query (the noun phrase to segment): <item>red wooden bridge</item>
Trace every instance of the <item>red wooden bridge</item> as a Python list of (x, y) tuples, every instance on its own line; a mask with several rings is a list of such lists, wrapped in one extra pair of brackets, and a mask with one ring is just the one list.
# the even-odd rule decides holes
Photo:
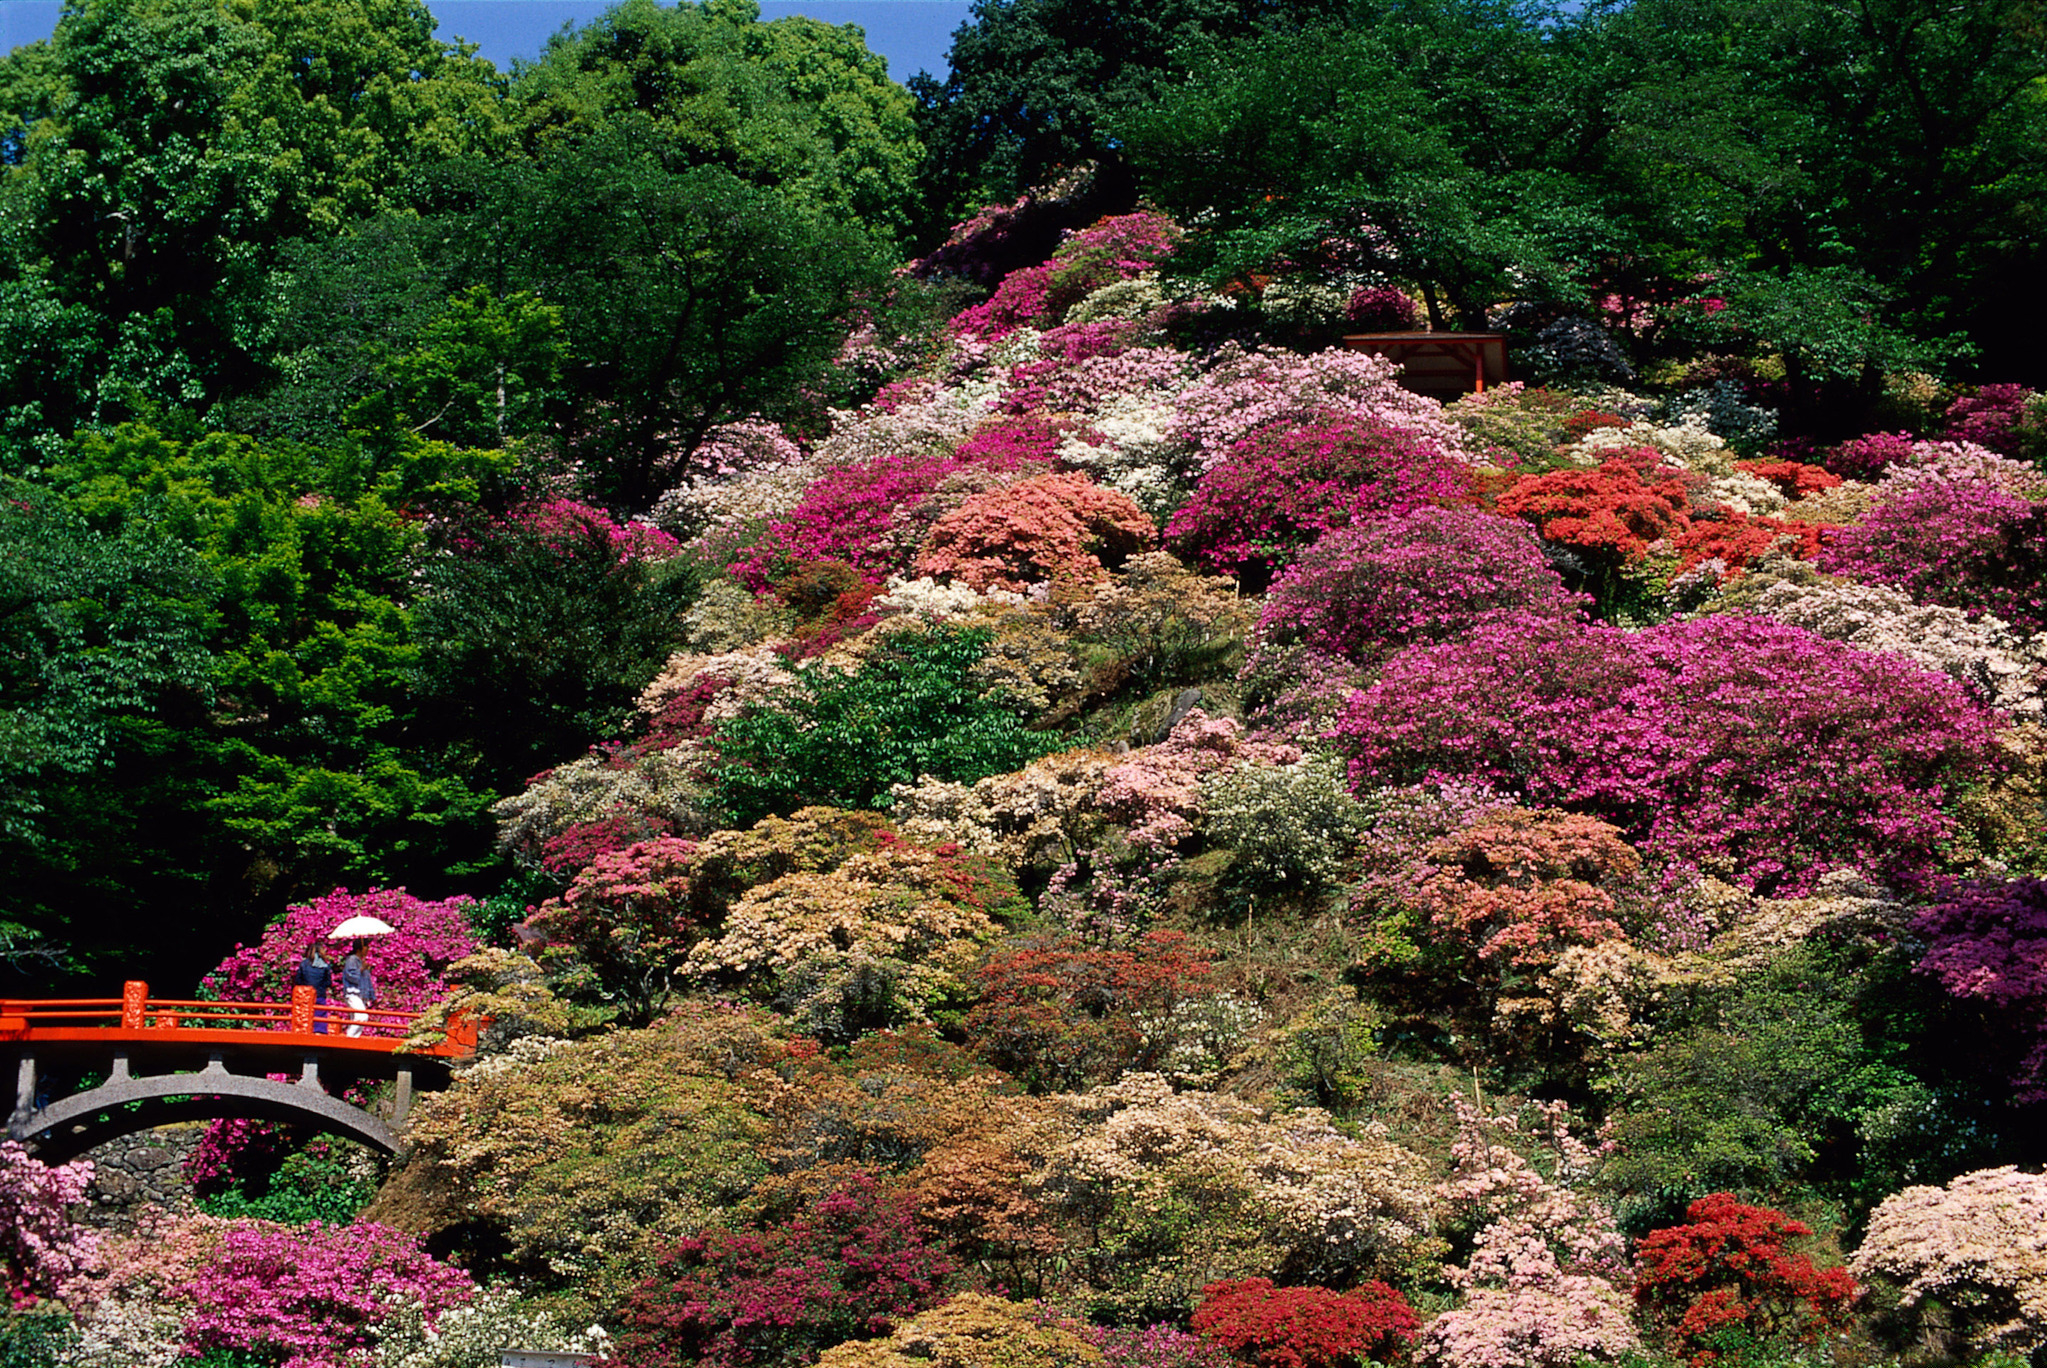
[[(391, 1153), (416, 1089), (444, 1085), (448, 1061), (475, 1053), (477, 1024), (455, 1017), (438, 1043), (407, 1049), (405, 1043), (418, 1024), (419, 1013), (316, 1004), (312, 988), (296, 987), (291, 1003), (233, 1002), (151, 998), (146, 982), (130, 981), (119, 999), (0, 999), (0, 1054), (12, 1054), (16, 1067), (15, 1103), (6, 1132), (48, 1162), (62, 1162), (114, 1137), (179, 1120), (244, 1116), (302, 1122)], [(388, 1121), (329, 1092), (368, 1078), (395, 1083)], [(103, 1083), (55, 1100), (43, 1100), (39, 1084), (54, 1071), (65, 1077), (87, 1069), (106, 1075)]]

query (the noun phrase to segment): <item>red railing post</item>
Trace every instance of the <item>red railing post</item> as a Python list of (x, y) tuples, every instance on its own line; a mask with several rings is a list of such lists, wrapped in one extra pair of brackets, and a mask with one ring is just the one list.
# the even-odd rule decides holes
[(314, 1030), (316, 1001), (316, 990), (310, 985), (293, 986), (292, 993), (289, 1028), (293, 1033), (312, 1034)]
[(126, 981), (123, 988), (121, 1025), (124, 1030), (138, 1030), (143, 1028), (149, 986), (144, 981)]

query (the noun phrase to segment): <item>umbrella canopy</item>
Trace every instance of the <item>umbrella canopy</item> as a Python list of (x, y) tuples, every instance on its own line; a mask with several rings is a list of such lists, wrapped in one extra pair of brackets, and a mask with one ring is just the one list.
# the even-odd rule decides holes
[(357, 915), (344, 920), (329, 933), (330, 938), (345, 939), (391, 934), (397, 929), (375, 916)]

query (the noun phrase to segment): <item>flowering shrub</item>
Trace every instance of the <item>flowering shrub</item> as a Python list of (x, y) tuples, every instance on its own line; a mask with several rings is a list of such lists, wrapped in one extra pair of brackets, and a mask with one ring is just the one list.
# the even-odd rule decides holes
[(676, 1239), (699, 1231), (748, 1193), (766, 1170), (760, 1151), (768, 1126), (735, 1079), (786, 1059), (789, 1050), (750, 1011), (693, 1005), (644, 1030), (620, 1030), (590, 1040), (535, 1048), (494, 1067), (466, 1070), (448, 1090), (420, 1097), (407, 1124), (408, 1155), (366, 1214), (372, 1220), (398, 1221), (465, 1253), (470, 1267), (514, 1273), (544, 1289), (601, 1277), (614, 1280), (644, 1276), (648, 1240)]
[(794, 1019), (808, 1033), (834, 1042), (849, 1039), (868, 1029), (928, 1019), (934, 1009), (965, 994), (968, 968), (981, 945), (999, 934), (986, 910), (997, 888), (954, 846), (925, 850), (883, 832), (877, 849), (852, 855), (828, 872), (791, 872), (750, 889), (733, 905), (718, 935), (695, 948), (687, 964), (692, 973), (718, 982), (740, 985)]
[(947, 1253), (924, 1243), (910, 1202), (882, 1194), (869, 1174), (854, 1174), (788, 1222), (759, 1231), (714, 1230), (679, 1241), (661, 1256), (652, 1274), (620, 1306), (618, 1341), (612, 1360), (629, 1368), (677, 1368), (698, 1364), (732, 1368), (759, 1363), (801, 1364), (843, 1341), (886, 1333), (895, 1323), (938, 1302), (955, 1266)]
[(1111, 1082), (1128, 1070), (1156, 1069), (1174, 1044), (1175, 1012), (1182, 1004), (1215, 995), (1211, 960), (1181, 933), (1156, 931), (1145, 934), (1130, 951), (1089, 949), (1070, 937), (1032, 936), (997, 951), (978, 972), (980, 999), (964, 1020), (969, 1039), (982, 1056), (1038, 1091), (1063, 1091), (1095, 1082)]
[(53, 1167), (35, 1160), (19, 1142), (0, 1140), (0, 1275), (4, 1275), (11, 1308), (17, 1312), (56, 1292), (68, 1281), (95, 1263), (101, 1251), (97, 1232), (72, 1220), (71, 1209), (86, 1199), (95, 1168), (86, 1160)]
[(1628, 633), (1504, 615), (1445, 645), (1413, 647), (1390, 660), (1377, 680), (1354, 696), (1336, 732), (1355, 786), (1461, 777), (1506, 787), (1531, 801), (1600, 816), (1646, 850), (1686, 859), (1748, 886), (1802, 890), (1829, 867), (1853, 864), (1911, 879), (1928, 873), (1953, 826), (1944, 806), (1959, 786), (1977, 782), (1995, 763), (1990, 718), (1956, 683), (1903, 661), (1862, 652), (1762, 618), (1707, 618)]
[[(1416, 1349), (1417, 1360), (1447, 1368), (1563, 1368), (1587, 1358), (1612, 1361), (1640, 1348), (1623, 1294), (1617, 1286), (1624, 1244), (1605, 1205), (1581, 1191), (1591, 1178), (1592, 1154), (1568, 1129), (1569, 1113), (1564, 1103), (1537, 1104), (1533, 1135), (1524, 1129), (1518, 1117), (1484, 1115), (1474, 1104), (1455, 1098), (1460, 1137), (1452, 1147), (1450, 1176), (1437, 1188), (1449, 1225), (1475, 1232), (1468, 1264), (1444, 1268), (1447, 1279), (1468, 1291), (1463, 1305), (1432, 1320)], [(1546, 1177), (1519, 1151), (1532, 1141), (1547, 1156), (1555, 1178)]]
[(645, 1025), (667, 1000), (672, 977), (699, 928), (693, 925), (686, 902), (696, 843), (682, 838), (663, 836), (597, 854), (559, 898), (546, 899), (530, 923), (574, 958), (579, 970), (593, 978), (598, 994), (617, 1003), (627, 1024)]
[(494, 803), (492, 813), (498, 822), (498, 845), (522, 864), (567, 872), (576, 856), (623, 848), (635, 836), (645, 838), (676, 831), (705, 831), (712, 826), (702, 757), (693, 747), (653, 747), (639, 754), (584, 755), (534, 777), (525, 790)]
[(1100, 810), (1128, 828), (1126, 838), (1133, 846), (1164, 850), (1193, 834), (1201, 818), (1202, 780), (1250, 764), (1283, 765), (1299, 761), (1301, 750), (1288, 744), (1243, 738), (1241, 724), (1227, 717), (1210, 718), (1202, 709), (1193, 708), (1175, 724), (1165, 741), (1130, 752), (1105, 770), (1094, 801)]
[(1146, 210), (1127, 215), (1105, 218), (1066, 239), (1044, 265), (1018, 269), (1005, 276), (990, 299), (957, 315), (949, 326), (955, 334), (987, 342), (1002, 339), (1024, 325), (1056, 322), (1071, 306), (1096, 289), (1143, 274), (1170, 255), (1180, 235), (1176, 225), (1163, 216)]
[(542, 545), (558, 552), (568, 552), (582, 542), (607, 541), (621, 564), (639, 560), (657, 560), (672, 556), (680, 550), (680, 543), (667, 532), (651, 524), (637, 521), (620, 524), (600, 509), (564, 498), (522, 504), (510, 511), (507, 521), (536, 538)]
[(1946, 410), (1946, 436), (1952, 440), (1975, 443), (2007, 456), (2018, 456), (2023, 452), (2030, 409), (2035, 429), (2039, 426), (2037, 415), (2039, 395), (2023, 386), (2012, 384), (1988, 384), (1955, 399)]
[(1870, 434), (1844, 442), (1826, 452), (1822, 459), (1826, 470), (1847, 479), (1874, 483), (1894, 464), (1914, 463), (1917, 439), (1909, 432)]
[(926, 536), (915, 563), (917, 574), (955, 579), (976, 590), (1019, 590), (1030, 584), (1050, 580), (1095, 580), (1136, 552), (1149, 549), (1156, 535), (1150, 520), (1127, 496), (1095, 485), (1083, 475), (1066, 473), (1036, 476), (997, 491), (973, 495), (953, 511), (939, 518)]
[(1984, 1002), (2030, 1046), (2013, 1081), (2019, 1101), (2047, 1101), (2047, 880), (2024, 878), (2008, 882), (1978, 881), (1960, 885), (1914, 918), (1913, 929), (1927, 944), (1917, 972), (1935, 977), (1950, 994)]
[(1351, 297), (1344, 308), (1345, 320), (1353, 326), (1368, 332), (1416, 330), (1420, 322), (1420, 311), (1413, 297), (1397, 286), (1360, 287)]
[(1191, 1326), (1260, 1368), (1345, 1368), (1363, 1358), (1383, 1364), (1402, 1356), (1419, 1331), (1421, 1324), (1403, 1295), (1383, 1282), (1370, 1280), (1349, 1294), (1318, 1287), (1276, 1287), (1265, 1277), (1210, 1283), (1192, 1317)]
[(1944, 1187), (1913, 1186), (1884, 1199), (1871, 1214), (1866, 1233), (1848, 1268), (1857, 1279), (1882, 1279), (1896, 1286), (1906, 1315), (1917, 1314), (1950, 1354), (1963, 1345), (1975, 1352), (2031, 1353), (2047, 1342), (2047, 1176), (2004, 1167), (1962, 1174)]
[(1438, 841), (1428, 849), (1414, 895), (1437, 927), (1496, 967), (1546, 968), (1571, 946), (1589, 946), (1624, 937), (1614, 893), (1640, 870), (1640, 861), (1615, 828), (1591, 818), (1559, 812), (1509, 808), (1487, 814), (1465, 829)]
[(1520, 478), (1496, 501), (1499, 514), (1523, 519), (1536, 527), (1546, 539), (1624, 562), (1641, 560), (1651, 542), (1676, 534), (1686, 525), (1689, 506), (1687, 484), (1681, 473), (1650, 460), (1633, 460), (1612, 456), (1594, 470), (1561, 470)]
[(1275, 350), (1244, 350), (1231, 345), (1221, 348), (1201, 376), (1172, 394), (1176, 436), (1192, 449), (1193, 469), (1198, 473), (1235, 460), (1236, 444), (1258, 433), (1342, 421), (1369, 430), (1391, 429), (1411, 434), (1451, 461), (1477, 463), (1474, 445), (1467, 431), (1445, 414), (1439, 402), (1400, 388), (1397, 368), (1383, 356), (1337, 349), (1303, 355)]
[(1345, 789), (1339, 764), (1331, 757), (1314, 755), (1285, 765), (1250, 765), (1204, 777), (1200, 802), (1208, 840), (1233, 852), (1227, 876), (1232, 885), (1252, 889), (1312, 893), (1341, 879), (1352, 842), (1365, 821), (1365, 810)]
[(1274, 423), (1235, 443), (1229, 460), (1203, 474), (1191, 500), (1169, 522), (1166, 535), (1179, 551), (1219, 573), (1246, 575), (1261, 583), (1324, 533), (1371, 516), (1397, 515), (1425, 505), (1470, 497), (1466, 469), (1424, 436), (1400, 428), (1334, 415), (1310, 424)]
[(773, 522), (729, 571), (756, 592), (765, 589), (797, 563), (809, 561), (844, 561), (878, 584), (895, 566), (887, 541), (896, 509), (926, 499), (944, 478), (967, 464), (957, 455), (946, 453), (887, 455), (829, 470), (815, 479), (798, 503)]
[(1213, 1340), (1162, 1322), (1140, 1330), (1094, 1325), (1079, 1327), (1078, 1334), (1101, 1352), (1104, 1368), (1229, 1368), (1237, 1360)]
[(1058, 1213), (1092, 1231), (1088, 1247), (1075, 1251), (1074, 1277), (1093, 1299), (1137, 1315), (1161, 1317), (1190, 1309), (1203, 1285), (1224, 1278), (1277, 1276), (1296, 1283), (1347, 1283), (1415, 1257), (1430, 1234), (1430, 1205), (1420, 1158), (1379, 1136), (1343, 1137), (1313, 1108), (1269, 1115), (1235, 1098), (1205, 1092), (1175, 1092), (1162, 1076), (1132, 1073), (1118, 1083), (1064, 1099), (1081, 1132), (1051, 1157), (1042, 1184)]
[(500, 1360), (502, 1348), (513, 1345), (525, 1350), (604, 1354), (610, 1337), (596, 1324), (574, 1332), (561, 1325), (557, 1319), (521, 1302), (517, 1293), (508, 1287), (481, 1290), (471, 1301), (443, 1310), (430, 1321), (421, 1302), (405, 1301), (390, 1310), (379, 1327), (374, 1368), (484, 1368)]
[(1859, 1289), (1844, 1269), (1817, 1269), (1806, 1255), (1788, 1251), (1787, 1241), (1813, 1233), (1810, 1228), (1778, 1211), (1747, 1205), (1725, 1192), (1701, 1197), (1687, 1207), (1687, 1224), (1653, 1231), (1638, 1243), (1635, 1300), (1662, 1325), (1675, 1347), (1694, 1368), (1745, 1356), (1740, 1350), (1816, 1342), (1823, 1335), (1845, 1329)]
[(1896, 486), (1887, 480), (1862, 523), (1837, 531), (1819, 556), (1822, 569), (1863, 581), (1894, 585), (1921, 601), (1977, 612), (1987, 611), (2030, 631), (2047, 630), (2047, 503), (2032, 500), (1988, 480), (1951, 481), (1929, 477)]
[(1735, 462), (1737, 469), (1766, 480), (1777, 487), (1787, 499), (1796, 499), (1839, 486), (1843, 481), (1842, 477), (1820, 466), (1789, 460), (1748, 460)]
[(936, 1307), (904, 1320), (887, 1338), (843, 1343), (818, 1358), (819, 1368), (1136, 1368), (1141, 1361), (1145, 1368), (1223, 1368), (1200, 1360), (1118, 1360), (1094, 1346), (1099, 1328), (1045, 1315), (1042, 1311), (979, 1293), (960, 1293)]
[(293, 905), (267, 929), (257, 946), (240, 946), (202, 979), (202, 993), (222, 1000), (290, 1001), (290, 980), (309, 941), (327, 945), (338, 966), (329, 932), (348, 918), (363, 915), (379, 918), (393, 927), (393, 932), (364, 939), (363, 960), (375, 978), (380, 1009), (418, 1012), (446, 993), (445, 967), (479, 949), (466, 916), (479, 905), (465, 895), (437, 901), (421, 901), (402, 889), (373, 889), (358, 895), (341, 888), (308, 903)]
[(275, 1356), (283, 1368), (341, 1368), (375, 1345), (379, 1325), (399, 1304), (417, 1304), (430, 1324), (441, 1311), (466, 1301), (475, 1293), (469, 1275), (430, 1258), (413, 1237), (378, 1225), (280, 1227), (258, 1222), (234, 1222), (222, 1231), (212, 1258), (190, 1287), (191, 1309), (183, 1325), (184, 1349), (191, 1355), (226, 1349)]
[(1490, 614), (1509, 610), (1561, 621), (1577, 616), (1577, 603), (1522, 525), (1472, 509), (1423, 507), (1401, 516), (1373, 518), (1327, 533), (1275, 581), (1265, 598), (1256, 634), (1260, 657), (1270, 658), (1271, 648), (1297, 644), (1362, 663), (1373, 663), (1415, 642), (1448, 640)]

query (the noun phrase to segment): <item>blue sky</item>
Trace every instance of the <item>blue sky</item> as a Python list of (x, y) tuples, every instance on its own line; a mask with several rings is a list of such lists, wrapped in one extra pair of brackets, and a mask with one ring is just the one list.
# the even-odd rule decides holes
[[(891, 77), (902, 82), (921, 69), (943, 76), (951, 32), (967, 19), (968, 0), (760, 0), (764, 19), (801, 12), (833, 24), (856, 23), (864, 29), (869, 47), (887, 58)], [(515, 58), (536, 57), (546, 38), (567, 22), (583, 23), (606, 9), (606, 0), (427, 0), (443, 37), (460, 37), (479, 44), (482, 54), (503, 68)], [(61, 12), (60, 0), (0, 0), (0, 50), (49, 37)]]

